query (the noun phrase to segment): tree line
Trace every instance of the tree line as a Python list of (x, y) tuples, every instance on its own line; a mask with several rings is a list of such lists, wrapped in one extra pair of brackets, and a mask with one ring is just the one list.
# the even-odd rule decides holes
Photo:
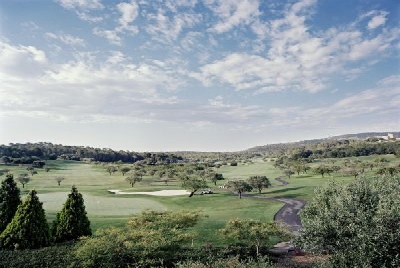
[(147, 164), (152, 165), (159, 163), (176, 163), (183, 160), (182, 156), (171, 153), (166, 153), (160, 152), (156, 153), (148, 152), (134, 152), (121, 150), (117, 151), (107, 148), (96, 148), (80, 146), (68, 146), (59, 144), (55, 144), (43, 142), (37, 143), (27, 143), (23, 144), (17, 143), (12, 143), (8, 145), (0, 145), (0, 155), (1, 161), (7, 164), (9, 163), (18, 164), (30, 164), (38, 160), (54, 160), (58, 158), (69, 160), (75, 160), (79, 161), (84, 160), (104, 162), (117, 162), (132, 163), (141, 161)]

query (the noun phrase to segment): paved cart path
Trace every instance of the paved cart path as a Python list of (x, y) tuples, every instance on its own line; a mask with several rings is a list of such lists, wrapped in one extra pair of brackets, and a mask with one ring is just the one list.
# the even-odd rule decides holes
[[(284, 223), (289, 227), (292, 232), (296, 233), (300, 230), (302, 226), (301, 221), (299, 214), (306, 204), (304, 200), (292, 198), (278, 197), (253, 196), (243, 193), (241, 197), (254, 198), (265, 199), (283, 202), (284, 206), (275, 214), (274, 219), (276, 221), (280, 221)], [(284, 186), (288, 185), (290, 183), (279, 177), (275, 179), (279, 182)]]

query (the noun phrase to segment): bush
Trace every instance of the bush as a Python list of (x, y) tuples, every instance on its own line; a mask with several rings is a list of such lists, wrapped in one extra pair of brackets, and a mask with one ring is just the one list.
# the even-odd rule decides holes
[(0, 267), (9, 267), (18, 268), (35, 267), (39, 268), (54, 267), (73, 267), (68, 265), (73, 264), (75, 260), (71, 252), (72, 252), (73, 244), (63, 244), (55, 246), (32, 250), (21, 250), (17, 251), (5, 250), (0, 250)]
[(363, 178), (347, 185), (341, 185), (331, 182), (327, 188), (321, 188), (316, 191), (314, 199), (302, 212), (303, 229), (297, 243), (301, 247), (311, 252), (332, 254), (331, 262), (334, 267), (400, 267), (400, 177), (385, 177)]

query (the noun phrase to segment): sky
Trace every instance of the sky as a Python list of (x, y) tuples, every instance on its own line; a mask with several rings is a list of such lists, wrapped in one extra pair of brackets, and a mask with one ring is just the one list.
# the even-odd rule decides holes
[(400, 131), (400, 2), (396, 0), (289, 0), (137, 0), (125, 1), (103, 0), (0, 0), (0, 144), (35, 142), (47, 142), (134, 151), (237, 151), (260, 145), (326, 137), (343, 134), (376, 131)]

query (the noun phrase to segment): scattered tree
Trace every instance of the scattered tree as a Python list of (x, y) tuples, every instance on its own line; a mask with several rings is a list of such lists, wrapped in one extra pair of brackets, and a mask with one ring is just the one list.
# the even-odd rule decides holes
[(292, 175), (295, 173), (289, 168), (287, 168), (283, 170), (283, 172), (290, 180), (291, 176)]
[(29, 183), (30, 179), (29, 175), (25, 173), (23, 174), (19, 174), (18, 179), (17, 177), (18, 183), (19, 181), (22, 185), (24, 189), (25, 184)]
[(134, 187), (135, 183), (138, 182), (142, 181), (142, 177), (139, 173), (135, 171), (136, 172), (130, 172), (128, 176), (125, 180), (129, 182), (131, 185), (131, 187)]
[(238, 193), (240, 199), (242, 197), (242, 193), (247, 192), (249, 192), (253, 190), (253, 188), (250, 184), (243, 180), (232, 180), (234, 181), (229, 181), (226, 186), (227, 188), (231, 188), (232, 189), (236, 192)]
[(181, 186), (186, 189), (190, 191), (189, 197), (192, 197), (196, 191), (197, 191), (202, 188), (206, 188), (207, 186), (207, 184), (205, 180), (200, 178), (195, 177), (186, 175), (182, 176), (181, 175), (180, 181), (181, 179)]
[(0, 248), (9, 249), (33, 249), (48, 246), (50, 243), (50, 235), (45, 212), (35, 190), (31, 190), (22, 204), (20, 204), (12, 220), (0, 236)]
[(14, 216), (17, 209), (21, 202), (20, 195), (20, 191), (16, 183), (13, 178), (13, 174), (7, 174), (6, 179), (2, 181), (0, 191), (0, 235), (2, 232), (11, 221)]
[(66, 179), (64, 178), (66, 177), (58, 176), (56, 177), (55, 178), (55, 179), (58, 184), (59, 187), (61, 183), (61, 182)]
[(87, 213), (85, 209), (84, 200), (81, 193), (79, 193), (76, 187), (72, 185), (72, 190), (63, 206), (62, 210), (56, 215), (56, 219), (53, 223), (51, 231), (54, 239), (57, 242), (61, 242), (65, 241), (74, 240), (82, 236), (89, 236), (92, 234), (90, 226), (90, 222), (87, 216)]
[(120, 170), (123, 176), (125, 176), (125, 174), (131, 170), (130, 168), (125, 166), (126, 167), (122, 167)]
[(362, 175), (362, 170), (358, 168), (354, 167), (349, 167), (342, 170), (342, 171), (344, 175), (350, 176), (354, 176), (355, 180), (361, 173)]
[(318, 167), (314, 168), (314, 172), (321, 175), (323, 178), (325, 174), (329, 174), (333, 171), (329, 166), (323, 165), (319, 165)]
[(110, 176), (118, 170), (116, 166), (110, 165), (112, 166), (107, 166), (106, 171), (107, 169), (107, 171), (110, 175)]
[(262, 189), (267, 188), (268, 188), (272, 185), (268, 178), (265, 176), (251, 176), (248, 181), (250, 185), (254, 188), (258, 189), (259, 193), (261, 194)]

